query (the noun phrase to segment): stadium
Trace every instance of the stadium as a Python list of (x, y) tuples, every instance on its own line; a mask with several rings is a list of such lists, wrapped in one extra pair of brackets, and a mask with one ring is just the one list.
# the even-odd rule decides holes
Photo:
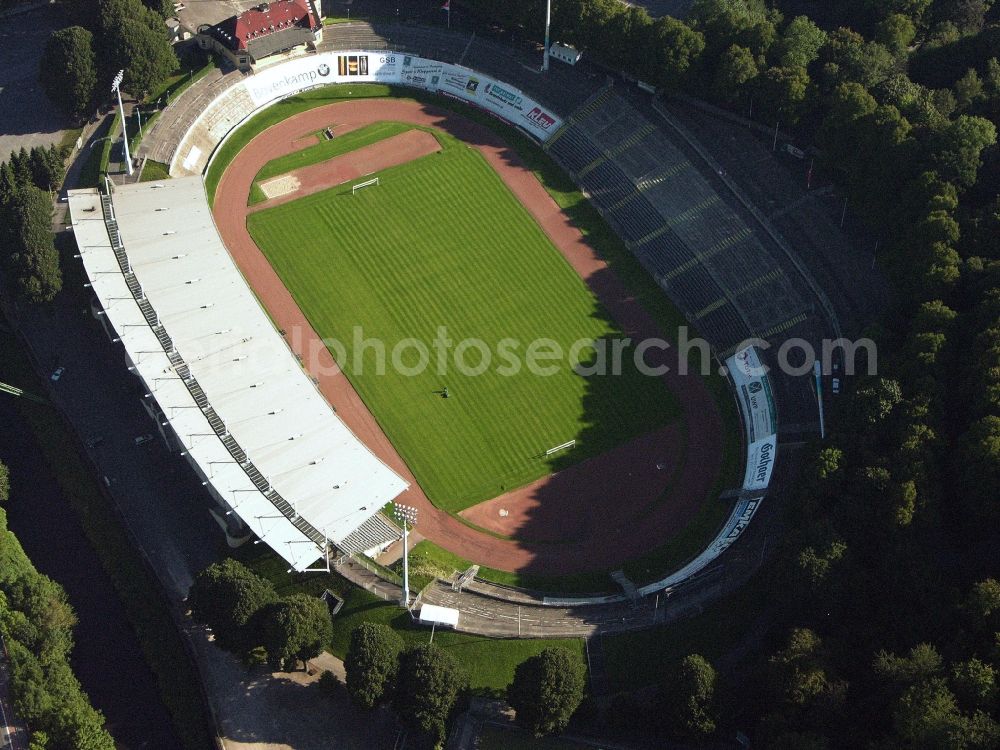
[[(575, 631), (646, 627), (663, 616), (649, 599), (709, 576), (746, 530), (772, 487), (783, 442), (817, 431), (812, 379), (763, 374), (768, 342), (795, 336), (811, 342), (838, 335), (837, 315), (810, 270), (683, 125), (641, 90), (562, 66), (540, 76), (487, 41), (425, 28), (365, 29), (326, 37), (314, 53), (277, 62), (248, 77), (236, 70), (170, 105), (145, 143), (146, 157), (167, 164), (173, 179), (70, 191), (73, 230), (98, 315), (146, 390), (144, 404), (169, 446), (185, 457), (219, 507), (214, 515), (233, 546), (252, 540), (268, 545), (294, 572), (364, 565), (401, 535), (386, 508), (393, 501), (418, 509), (420, 535), (473, 566), (459, 580), (425, 589), (422, 601), (459, 610), (459, 628), (489, 633), (463, 593), (567, 611), (592, 606)], [(430, 345), (442, 325), (451, 339), (485, 341), (550, 339), (564, 351), (578, 341), (677, 339), (667, 326), (687, 323), (709, 343), (713, 374), (644, 376), (627, 364), (620, 376), (584, 378), (567, 367), (548, 377), (422, 368), (415, 348), (398, 350), (398, 366), (376, 374), (365, 339), (394, 343), (410, 338)], [(553, 576), (622, 569), (641, 558), (671, 562), (653, 574), (617, 575), (622, 593), (593, 595), (509, 590), (475, 574), (480, 567)], [(600, 214), (630, 258), (622, 261), (580, 230), (578, 216), (541, 177), (555, 163)], [(656, 551), (698, 521), (697, 548), (665, 558)], [(479, 348), (463, 361), (483, 365), (487, 356)], [(670, 361), (662, 352), (646, 354), (655, 365)]]

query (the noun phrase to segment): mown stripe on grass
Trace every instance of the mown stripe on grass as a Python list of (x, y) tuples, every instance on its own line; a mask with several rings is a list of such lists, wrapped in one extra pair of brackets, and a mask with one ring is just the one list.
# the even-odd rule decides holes
[(383, 121), (360, 128), (329, 140), (325, 140), (277, 158), (264, 165), (255, 177), (249, 203), (251, 205), (267, 199), (259, 188), (260, 182), (331, 159), (413, 129), (415, 127), (405, 123), (390, 121)]
[[(388, 353), (401, 340), (414, 337), (431, 350), (439, 326), (446, 326), (451, 340), (480, 339), (495, 356), (502, 338), (517, 340), (522, 358), (530, 342), (551, 338), (565, 353), (578, 339), (593, 341), (620, 333), (585, 285), (479, 152), (442, 133), (443, 151), (382, 172), (382, 185), (352, 196), (348, 187), (330, 190), (251, 215), (247, 227), (321, 337), (338, 337), (346, 347), (345, 371), (431, 499), (441, 507), (455, 512), (605, 450), (676, 419), (677, 401), (660, 380), (641, 376), (628, 361), (621, 377), (583, 378), (562, 361), (556, 373), (545, 378), (523, 370), (509, 377), (497, 372), (498, 361), (479, 377), (458, 373), (451, 360), (444, 375), (431, 368), (415, 378), (388, 369), (383, 375), (374, 370), (375, 358), (369, 351), (361, 371), (354, 368), (354, 326), (362, 325), (364, 335), (385, 341)], [(551, 459), (539, 458), (544, 449), (574, 438), (579, 441), (575, 450)], [(435, 393), (447, 384), (453, 397), (445, 400)], [(472, 349), (466, 361), (475, 365), (479, 357)]]

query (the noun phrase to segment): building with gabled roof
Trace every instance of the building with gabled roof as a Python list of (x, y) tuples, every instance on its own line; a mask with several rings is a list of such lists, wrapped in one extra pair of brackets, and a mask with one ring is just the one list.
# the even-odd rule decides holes
[(249, 70), (264, 58), (305, 45), (314, 45), (321, 41), (323, 27), (319, 0), (275, 0), (254, 7), (238, 15), (229, 17), (213, 25), (199, 29), (201, 47), (212, 48), (230, 59), (240, 70)]

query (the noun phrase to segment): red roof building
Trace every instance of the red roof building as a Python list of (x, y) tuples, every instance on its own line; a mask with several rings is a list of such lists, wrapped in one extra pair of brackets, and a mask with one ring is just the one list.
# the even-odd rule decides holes
[(251, 8), (238, 16), (231, 17), (209, 28), (206, 32), (232, 55), (244, 58), (243, 62), (254, 62), (272, 54), (290, 49), (296, 46), (317, 40), (322, 28), (322, 22), (309, 0), (278, 0)]

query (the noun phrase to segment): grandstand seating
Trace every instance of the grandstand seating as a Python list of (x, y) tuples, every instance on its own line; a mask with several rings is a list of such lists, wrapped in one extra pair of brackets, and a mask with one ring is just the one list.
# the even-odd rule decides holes
[(546, 149), (575, 179), (635, 255), (716, 349), (723, 353), (749, 335), (772, 335), (790, 326), (811, 310), (761, 237), (722, 198), (671, 138), (609, 87), (592, 96), (568, 117), (562, 129), (546, 145)]
[(143, 140), (139, 148), (138, 156), (169, 164), (183, 137), (202, 112), (209, 108), (208, 105), (221, 95), (229, 88), (245, 78), (238, 70), (226, 73), (217, 70), (211, 72), (195, 86), (182, 93), (175, 101), (171, 102)]
[(377, 513), (369, 518), (337, 545), (340, 550), (347, 554), (355, 554), (382, 547), (397, 540), (401, 537), (401, 530), (381, 513)]

